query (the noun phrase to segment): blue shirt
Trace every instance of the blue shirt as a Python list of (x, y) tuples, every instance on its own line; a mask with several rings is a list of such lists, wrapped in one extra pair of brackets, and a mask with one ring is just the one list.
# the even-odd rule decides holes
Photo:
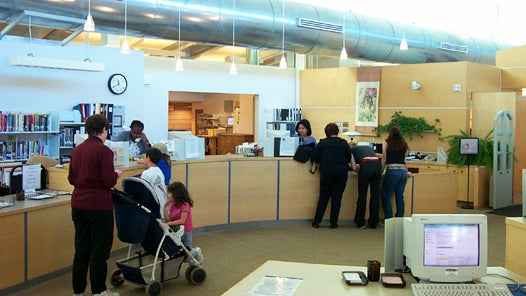
[(162, 157), (161, 160), (156, 164), (162, 172), (164, 176), (165, 181), (165, 185), (169, 185), (170, 184), (171, 176), (171, 166), (167, 164), (165, 160)]

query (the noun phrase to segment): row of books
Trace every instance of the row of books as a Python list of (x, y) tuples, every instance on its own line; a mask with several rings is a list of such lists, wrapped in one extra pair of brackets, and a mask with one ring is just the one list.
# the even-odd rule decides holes
[(78, 127), (65, 127), (60, 129), (60, 147), (74, 147), (74, 135), (78, 133), (83, 133), (84, 128)]
[(274, 121), (291, 121), (296, 122), (301, 120), (301, 108), (277, 108), (275, 109), (274, 110)]
[[(73, 107), (73, 110), (79, 111), (81, 115), (81, 122), (85, 122), (88, 117), (92, 115), (99, 114), (104, 116), (107, 118), (111, 125), (113, 121), (113, 104), (107, 103), (80, 103)], [(107, 134), (112, 135), (111, 127)]]
[(23, 113), (21, 112), (15, 113), (0, 111), (0, 132), (23, 132), (46, 131), (50, 131), (50, 124), (47, 113)]
[(0, 141), (0, 159), (7, 160), (12, 160), (27, 159), (32, 156), (37, 155), (46, 155), (48, 149), (46, 143), (40, 140), (15, 140)]

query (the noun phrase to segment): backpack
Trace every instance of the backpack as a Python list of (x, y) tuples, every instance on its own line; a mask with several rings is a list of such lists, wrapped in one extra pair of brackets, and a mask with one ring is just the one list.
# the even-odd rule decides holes
[(315, 174), (317, 170), (317, 164), (316, 166), (311, 158), (314, 149), (312, 146), (308, 145), (299, 145), (293, 157), (294, 160), (303, 163), (305, 163), (310, 160), (311, 164), (309, 171), (311, 174)]

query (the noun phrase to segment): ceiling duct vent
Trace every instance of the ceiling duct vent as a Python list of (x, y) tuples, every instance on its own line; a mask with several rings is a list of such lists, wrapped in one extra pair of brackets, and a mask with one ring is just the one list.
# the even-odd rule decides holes
[(451, 51), (466, 53), (468, 53), (468, 48), (467, 46), (452, 44), (450, 43), (440, 42), (439, 49)]
[(338, 33), (342, 33), (343, 31), (343, 26), (341, 25), (324, 22), (317, 21), (315, 20), (311, 20), (302, 18), (298, 18), (298, 27), (300, 27), (318, 30), (327, 31)]

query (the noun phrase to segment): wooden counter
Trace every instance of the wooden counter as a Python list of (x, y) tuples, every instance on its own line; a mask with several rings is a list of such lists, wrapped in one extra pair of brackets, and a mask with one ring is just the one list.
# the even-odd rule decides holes
[[(71, 192), (73, 191), (73, 185), (70, 184), (67, 178), (68, 176), (68, 168), (67, 166), (64, 168), (59, 168), (51, 167), (47, 168), (48, 172), (49, 179), (48, 188), (53, 189)], [(126, 177), (132, 176), (139, 175), (146, 169), (146, 165), (141, 165), (134, 162), (130, 162), (130, 166), (126, 168), (122, 169), (124, 173), (118, 179), (115, 187), (118, 189), (122, 189), (122, 180)]]
[[(472, 203), (475, 208), (486, 208), (490, 207), (489, 200), (490, 191), (489, 189), (492, 172), (491, 168), (478, 166), (469, 166), (469, 202)], [(444, 163), (431, 162), (415, 160), (416, 161), (407, 161), (408, 168), (416, 170), (420, 173), (447, 172), (458, 173), (457, 182), (457, 201), (465, 202), (468, 201), (467, 193), (468, 185), (468, 170), (467, 166), (463, 167), (459, 167), (452, 165), (448, 165)]]
[[(16, 201), (14, 206), (0, 209), (0, 218), (2, 226), (0, 232), (0, 266), (9, 266), (9, 272), (4, 272), (0, 278), (0, 290), (62, 269), (71, 266), (74, 253), (74, 227), (71, 216), (70, 195), (66, 195), (44, 200), (32, 200)], [(48, 168), (50, 179), (49, 187), (53, 189), (70, 192), (74, 189), (67, 180), (68, 169)], [(143, 165), (135, 165), (127, 170), (118, 180), (116, 187), (121, 188), (122, 178), (139, 174), (145, 169)], [(116, 229), (112, 250), (117, 250), (128, 246), (118, 241)]]
[[(290, 158), (273, 158), (255, 157), (249, 158), (237, 155), (207, 156), (204, 160), (178, 161), (172, 163), (172, 181), (180, 181), (187, 185), (190, 195), (194, 199), (193, 216), (194, 227), (205, 231), (208, 226), (227, 227), (235, 223), (270, 222), (285, 220), (312, 220), (319, 195), (319, 174), (309, 174), (309, 165), (294, 161)], [(12, 286), (67, 267), (71, 266), (74, 249), (74, 228), (71, 219), (70, 195), (39, 201), (17, 201), (13, 207), (0, 209), (0, 217), (2, 225), (0, 229), (0, 266), (10, 266), (11, 272), (3, 274), (0, 278), (0, 289)], [(453, 172), (440, 172), (415, 174), (408, 182), (405, 191), (405, 215), (409, 217), (412, 213), (456, 213), (457, 184), (458, 174)], [(342, 223), (352, 223), (356, 206), (357, 188), (357, 175), (351, 172), (343, 195), (340, 219)], [(67, 169), (49, 168), (49, 188), (71, 192), (72, 188), (67, 181)], [(143, 165), (133, 165), (120, 177), (116, 187), (120, 188), (122, 178), (139, 174), (145, 169)], [(114, 250), (128, 246), (115, 238), (113, 246)], [(329, 218), (329, 209), (326, 210), (325, 220)]]
[[(312, 219), (319, 195), (319, 174), (309, 174), (309, 165), (294, 161), (290, 158), (244, 157), (236, 155), (207, 156), (204, 160), (174, 162), (172, 166), (172, 181), (181, 181), (186, 185), (195, 202), (192, 215), (195, 228), (201, 227), (244, 222)], [(414, 213), (456, 213), (456, 207), (458, 174), (454, 172), (439, 172), (433, 173), (420, 173), (409, 179), (405, 191), (405, 215), (410, 217), (412, 209)], [(340, 220), (352, 221), (355, 212), (357, 193), (357, 175), (351, 172), (343, 195)], [(330, 215), (327, 209), (325, 219)], [(381, 209), (380, 216), (384, 217)]]
[(521, 276), (526, 277), (526, 261), (522, 256), (525, 250), (526, 242), (526, 217), (515, 217), (513, 218), (507, 217), (505, 221), (506, 225), (506, 245), (505, 264), (505, 268)]

